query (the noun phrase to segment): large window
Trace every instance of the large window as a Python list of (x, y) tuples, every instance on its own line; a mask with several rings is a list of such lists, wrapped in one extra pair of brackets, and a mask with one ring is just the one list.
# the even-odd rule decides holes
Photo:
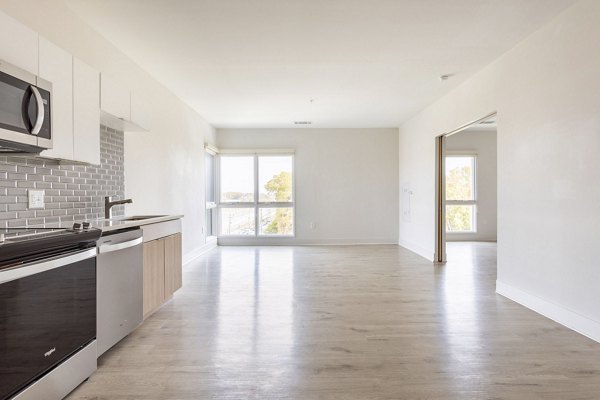
[(293, 155), (285, 154), (220, 154), (220, 234), (232, 236), (293, 236), (294, 230)]
[(445, 158), (446, 201), (446, 232), (451, 233), (467, 233), (476, 232), (476, 187), (475, 183), (476, 169), (476, 157), (473, 155), (450, 155)]

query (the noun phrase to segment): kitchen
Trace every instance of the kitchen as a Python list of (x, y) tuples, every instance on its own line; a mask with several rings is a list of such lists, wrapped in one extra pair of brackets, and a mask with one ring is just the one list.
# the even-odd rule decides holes
[[(304, 2), (293, 0), (0, 0), (0, 399), (280, 399), (482, 398), (539, 399), (596, 398), (600, 390), (600, 324), (597, 265), (584, 258), (595, 250), (600, 192), (591, 182), (597, 182), (600, 81), (597, 77), (600, 3), (594, 0), (444, 0), (351, 1)], [(448, 262), (434, 256), (449, 220), (444, 215), (444, 137), (493, 115), (497, 141), (496, 197), (497, 235), (482, 245), (466, 240), (484, 224), (485, 179), (484, 153), (463, 142), (459, 151), (473, 162), (453, 175), (465, 191), (452, 205), (469, 209), (470, 229), (459, 229), (461, 243), (448, 243)]]
[(151, 115), (146, 99), (97, 70), (10, 16), (0, 12), (0, 152), (0, 203), (0, 296), (2, 304), (0, 316), (0, 399), (61, 399), (95, 371), (99, 357), (135, 329), (182, 286), (182, 214), (167, 215), (158, 205), (151, 216), (132, 214), (124, 207), (135, 204), (135, 199), (125, 199), (125, 134), (149, 134)]

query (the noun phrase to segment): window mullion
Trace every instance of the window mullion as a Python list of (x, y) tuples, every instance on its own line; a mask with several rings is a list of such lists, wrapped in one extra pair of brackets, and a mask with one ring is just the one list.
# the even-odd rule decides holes
[(259, 210), (258, 205), (259, 201), (258, 178), (258, 155), (254, 153), (254, 200), (255, 222), (255, 238), (259, 233)]

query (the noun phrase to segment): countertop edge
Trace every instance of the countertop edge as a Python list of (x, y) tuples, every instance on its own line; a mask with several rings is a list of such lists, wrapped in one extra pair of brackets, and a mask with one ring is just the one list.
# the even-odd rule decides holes
[[(133, 221), (123, 220), (130, 217), (130, 216), (117, 217), (112, 219), (104, 219), (86, 220), (91, 223), (91, 227), (101, 230), (103, 232), (108, 232), (144, 226), (159, 223), (182, 219), (185, 215), (167, 215)], [(29, 226), (26, 228), (66, 229), (70, 229), (73, 223), (78, 222), (84, 222), (82, 221), (73, 221), (57, 223), (38, 224)]]
[[(185, 215), (168, 215), (164, 216), (134, 221), (124, 221), (117, 218), (110, 220), (99, 220), (102, 221), (121, 222), (116, 225), (97, 227), (104, 232), (114, 231), (117, 230), (143, 226), (158, 223), (165, 222), (173, 220), (182, 219)], [(126, 216), (122, 218), (127, 218)]]

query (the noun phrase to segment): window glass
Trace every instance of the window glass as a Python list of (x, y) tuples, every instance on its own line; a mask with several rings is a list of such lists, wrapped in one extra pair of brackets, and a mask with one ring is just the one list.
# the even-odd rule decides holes
[(221, 208), (220, 220), (221, 232), (222, 235), (255, 235), (255, 215), (254, 208)]
[(220, 188), (221, 190), (220, 201), (228, 203), (233, 202), (254, 202), (254, 156), (221, 156), (220, 163)]
[(206, 172), (206, 202), (216, 202), (215, 195), (215, 156), (206, 152), (205, 160)]
[(293, 235), (293, 208), (289, 207), (280, 207), (278, 208), (259, 208), (259, 215), (260, 221), (259, 226), (261, 235)]
[(475, 232), (475, 227), (474, 218), (475, 214), (475, 205), (446, 205), (446, 232)]
[(288, 202), (292, 201), (293, 194), (292, 175), (292, 156), (259, 156), (258, 161), (258, 180), (259, 202)]
[(219, 235), (260, 235), (271, 236), (275, 235), (290, 236), (294, 235), (293, 168), (293, 155), (272, 154), (232, 155), (220, 155), (219, 189)]
[(446, 163), (445, 167), (446, 189), (446, 200), (475, 200), (474, 173), (474, 156), (449, 156), (445, 158)]

